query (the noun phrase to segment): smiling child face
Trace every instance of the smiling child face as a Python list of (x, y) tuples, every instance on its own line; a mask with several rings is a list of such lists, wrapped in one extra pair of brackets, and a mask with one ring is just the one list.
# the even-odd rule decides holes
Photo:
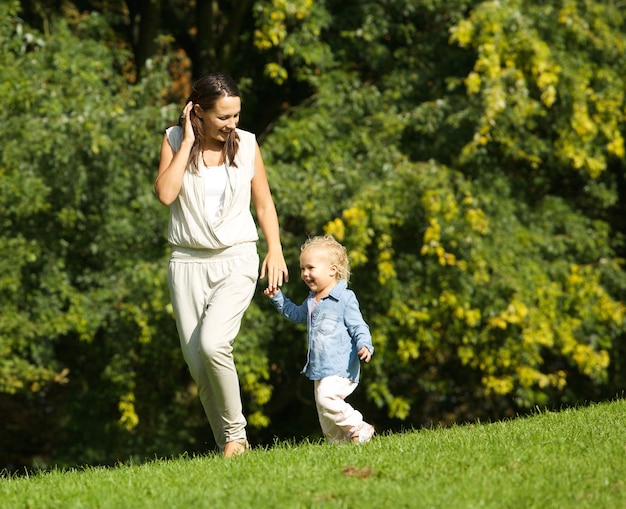
[(327, 295), (337, 282), (337, 269), (336, 265), (332, 264), (327, 250), (315, 247), (311, 247), (300, 254), (301, 277), (307, 286), (320, 297)]

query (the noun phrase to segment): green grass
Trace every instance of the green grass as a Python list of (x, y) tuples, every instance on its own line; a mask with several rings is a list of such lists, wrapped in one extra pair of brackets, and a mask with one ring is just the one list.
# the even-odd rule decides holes
[(279, 443), (268, 449), (255, 449), (240, 457), (225, 459), (215, 454), (200, 457), (151, 462), (140, 465), (121, 465), (114, 468), (87, 468), (79, 470), (43, 472), (29, 478), (17, 477), (0, 479), (0, 507), (4, 509), (87, 508), (91, 509), (178, 508), (413, 508), (612, 508), (626, 507), (626, 401), (618, 401), (558, 412), (546, 412), (505, 422), (376, 436), (369, 444), (336, 446), (325, 443)]

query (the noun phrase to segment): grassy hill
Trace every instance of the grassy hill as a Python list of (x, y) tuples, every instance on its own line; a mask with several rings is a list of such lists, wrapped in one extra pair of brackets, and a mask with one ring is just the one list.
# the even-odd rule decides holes
[(335, 446), (325, 443), (278, 443), (269, 449), (254, 449), (244, 456), (228, 459), (212, 454), (200, 457), (153, 461), (140, 465), (120, 465), (114, 468), (87, 468), (80, 470), (44, 472), (31, 477), (6, 477), (0, 480), (0, 505), (1, 509), (90, 508), (132, 509), (137, 508), (238, 508), (513, 508), (626, 508), (626, 400), (617, 401), (558, 412), (547, 412), (503, 422), (376, 436), (370, 444)]

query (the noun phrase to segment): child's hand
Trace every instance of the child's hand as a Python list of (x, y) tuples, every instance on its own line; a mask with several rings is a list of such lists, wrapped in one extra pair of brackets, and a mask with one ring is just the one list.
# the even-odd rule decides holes
[(364, 346), (357, 353), (360, 360), (364, 361), (368, 364), (371, 359), (371, 354), (368, 348)]
[(269, 288), (269, 287), (265, 289), (263, 293), (268, 297), (273, 297), (279, 293), (280, 289), (279, 287), (275, 287)]

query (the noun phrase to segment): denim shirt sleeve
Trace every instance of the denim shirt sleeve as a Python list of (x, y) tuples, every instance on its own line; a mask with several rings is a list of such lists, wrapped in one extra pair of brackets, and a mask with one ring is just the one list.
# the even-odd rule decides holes
[(362, 315), (358, 301), (356, 296), (353, 292), (349, 291), (346, 298), (344, 313), (344, 323), (351, 337), (353, 342), (356, 346), (356, 351), (360, 350), (363, 346), (367, 347), (372, 355), (374, 352), (370, 330)]
[(275, 296), (270, 299), (270, 301), (281, 315), (285, 318), (296, 323), (307, 323), (307, 315), (308, 309), (306, 303), (306, 301), (299, 306), (294, 303), (281, 292), (280, 290)]

